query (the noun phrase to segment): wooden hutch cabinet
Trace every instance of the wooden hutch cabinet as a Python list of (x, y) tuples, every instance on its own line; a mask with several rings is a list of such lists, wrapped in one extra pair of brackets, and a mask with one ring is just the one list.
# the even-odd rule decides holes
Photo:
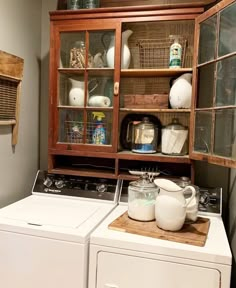
[[(204, 8), (198, 5), (186, 7), (182, 5), (148, 5), (141, 6), (73, 10), (65, 10), (50, 12), (51, 29), (50, 42), (50, 77), (48, 170), (53, 173), (127, 179), (133, 178), (129, 171), (144, 169), (152, 171), (159, 170), (166, 176), (187, 176), (194, 180), (194, 159), (209, 161), (213, 159), (212, 153), (218, 152), (222, 159), (221, 163), (235, 165), (230, 153), (232, 146), (232, 135), (227, 135), (223, 143), (230, 146), (225, 153), (219, 142), (211, 140), (218, 137), (219, 127), (224, 128), (221, 123), (227, 123), (231, 132), (234, 126), (234, 113), (235, 89), (233, 85), (235, 74), (229, 79), (221, 74), (233, 68), (228, 64), (235, 61), (235, 52), (221, 47), (221, 55), (211, 59), (210, 51), (218, 50), (204, 45), (218, 45), (218, 30), (221, 22), (227, 27), (232, 23), (236, 30), (235, 19), (226, 13), (219, 19), (216, 7), (206, 11), (213, 19), (204, 21)], [(192, 109), (171, 109), (169, 105), (163, 108), (141, 106), (130, 108), (127, 104), (127, 99), (133, 95), (154, 95), (158, 94), (168, 96), (171, 81), (184, 73), (193, 73), (193, 98), (198, 97), (200, 101), (192, 100)], [(150, 154), (131, 153), (128, 130), (130, 119), (139, 121), (146, 115), (159, 122), (159, 136), (157, 153)], [(189, 142), (189, 154), (182, 156), (169, 156), (161, 153), (161, 128), (171, 122), (173, 118), (177, 118), (181, 124), (188, 127), (190, 137)], [(182, 68), (169, 68), (169, 48), (174, 37), (184, 40), (184, 56)], [(122, 63), (124, 31), (132, 31), (128, 41), (131, 58), (128, 68)], [(218, 87), (219, 93), (223, 93), (224, 76), (229, 80), (229, 89), (233, 89), (234, 98), (222, 102), (214, 87)], [(207, 151), (198, 147), (198, 130), (207, 132)], [(212, 102), (203, 99), (208, 91), (203, 86), (210, 72), (211, 78)], [(100, 123), (102, 138), (97, 138), (96, 130)], [(197, 38), (201, 33), (200, 42), (193, 38), (195, 32)], [(221, 1), (228, 4), (233, 1)], [(228, 161), (222, 157), (229, 157)], [(202, 115), (205, 120), (200, 120)]]

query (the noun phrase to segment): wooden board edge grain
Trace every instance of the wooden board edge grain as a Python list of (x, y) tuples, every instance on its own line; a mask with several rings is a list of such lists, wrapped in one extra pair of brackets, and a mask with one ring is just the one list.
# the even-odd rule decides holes
[[(208, 218), (198, 217), (197, 222), (190, 224), (185, 224), (182, 230), (178, 231), (168, 231), (161, 229), (155, 225), (155, 221), (145, 222), (137, 221), (129, 218), (127, 211), (126, 211), (107, 226), (109, 229), (127, 233), (135, 234), (141, 236), (150, 237), (163, 240), (171, 241), (179, 243), (193, 245), (201, 247), (205, 245), (210, 226), (210, 219)], [(143, 229), (145, 225), (147, 229)], [(196, 230), (196, 233), (193, 231)], [(190, 231), (187, 230), (190, 229)]]

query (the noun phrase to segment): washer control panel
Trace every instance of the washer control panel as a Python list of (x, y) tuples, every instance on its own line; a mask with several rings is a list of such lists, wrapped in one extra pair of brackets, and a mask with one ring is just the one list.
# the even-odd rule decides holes
[(117, 201), (119, 193), (120, 185), (120, 181), (115, 179), (98, 178), (94, 177), (73, 176), (69, 175), (48, 173), (47, 171), (38, 171), (34, 185), (32, 194), (42, 194), (62, 196), (77, 197), (106, 200)]

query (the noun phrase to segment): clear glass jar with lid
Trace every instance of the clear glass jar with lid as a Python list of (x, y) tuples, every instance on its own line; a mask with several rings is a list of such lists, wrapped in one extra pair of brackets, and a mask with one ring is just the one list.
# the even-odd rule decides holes
[(161, 152), (164, 154), (179, 156), (186, 155), (188, 152), (188, 128), (179, 123), (179, 121), (177, 118), (173, 118), (171, 123), (170, 123), (166, 126), (162, 128)]
[(130, 182), (129, 184), (128, 191), (128, 216), (133, 219), (140, 221), (151, 221), (155, 219), (155, 203), (156, 199), (159, 189), (154, 183), (150, 181), (147, 173), (144, 173), (140, 178), (139, 180)]
[(157, 149), (157, 142), (158, 130), (156, 126), (150, 121), (149, 117), (143, 117), (142, 121), (140, 123), (133, 125), (132, 136), (132, 152), (138, 153), (142, 153), (146, 154), (151, 153), (156, 153)]

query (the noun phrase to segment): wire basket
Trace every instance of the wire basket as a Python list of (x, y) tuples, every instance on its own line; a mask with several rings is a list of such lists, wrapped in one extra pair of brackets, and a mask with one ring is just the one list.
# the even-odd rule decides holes
[(179, 44), (182, 46), (182, 54), (181, 61), (182, 65), (180, 66), (184, 67), (186, 54), (187, 41), (185, 37), (177, 35), (170, 35), (169, 38), (161, 39), (141, 39), (137, 41), (137, 45), (139, 49), (139, 54), (140, 68), (147, 68), (145, 69), (154, 68), (168, 68), (169, 66), (169, 57), (170, 47), (174, 42), (175, 39), (178, 39)]
[[(94, 132), (97, 126), (97, 122), (90, 122), (84, 123), (86, 122), (72, 121), (65, 121), (66, 142), (70, 143), (93, 144), (102, 144), (96, 142), (96, 139), (94, 139)], [(108, 136), (110, 135), (111, 131), (111, 127), (110, 123), (105, 123), (101, 124), (105, 130), (106, 135), (106, 139), (105, 139), (103, 144), (108, 144), (106, 143), (110, 141), (109, 140)]]

